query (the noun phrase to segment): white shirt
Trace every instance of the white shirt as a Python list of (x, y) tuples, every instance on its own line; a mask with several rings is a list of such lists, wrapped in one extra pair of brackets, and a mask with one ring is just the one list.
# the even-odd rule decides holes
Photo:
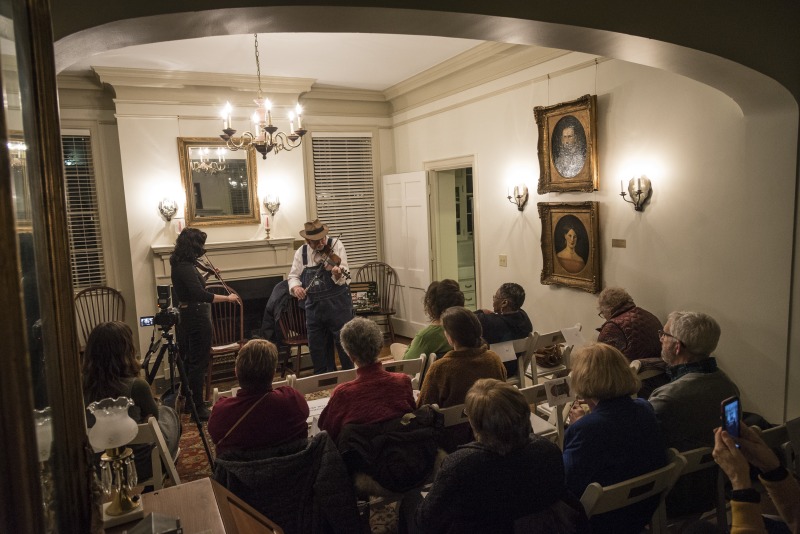
[[(295, 252), (293, 262), (288, 276), (289, 290), (293, 295), (293, 289), (298, 286), (303, 286), (300, 277), (303, 271), (307, 267), (316, 267), (319, 263), (323, 261), (324, 254), (318, 251), (314, 250), (311, 246), (306, 244), (298, 248)], [(334, 254), (340, 257), (341, 261), (339, 267), (344, 271), (348, 270), (346, 253), (345, 248), (341, 240), (335, 239), (332, 248)], [(334, 283), (338, 285), (344, 285), (348, 283), (348, 279), (343, 275), (337, 280), (333, 278)], [(305, 265), (303, 264), (302, 253), (304, 246), (307, 246), (307, 257), (308, 261)]]

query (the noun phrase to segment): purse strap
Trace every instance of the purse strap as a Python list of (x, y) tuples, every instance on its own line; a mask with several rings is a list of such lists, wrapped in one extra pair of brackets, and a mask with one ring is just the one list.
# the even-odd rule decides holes
[(267, 392), (254, 403), (251, 406), (234, 424), (228, 431), (216, 444), (218, 446), (224, 442), (229, 436), (240, 424), (252, 411), (261, 401), (269, 395), (273, 390)]

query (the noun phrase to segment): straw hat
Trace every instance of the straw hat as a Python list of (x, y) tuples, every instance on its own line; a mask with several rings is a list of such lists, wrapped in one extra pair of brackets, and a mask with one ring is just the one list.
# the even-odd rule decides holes
[(322, 224), (319, 219), (316, 219), (312, 222), (306, 222), (304, 225), (304, 230), (299, 232), (303, 238), (314, 241), (323, 239), (327, 236), (329, 229), (327, 225)]

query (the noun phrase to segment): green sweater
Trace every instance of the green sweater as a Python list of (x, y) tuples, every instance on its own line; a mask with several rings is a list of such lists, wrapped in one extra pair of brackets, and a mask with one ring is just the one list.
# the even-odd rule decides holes
[(442, 325), (429, 325), (417, 333), (412, 342), (404, 354), (403, 359), (418, 359), (422, 353), (428, 354), (432, 353), (443, 354), (453, 349), (446, 340)]

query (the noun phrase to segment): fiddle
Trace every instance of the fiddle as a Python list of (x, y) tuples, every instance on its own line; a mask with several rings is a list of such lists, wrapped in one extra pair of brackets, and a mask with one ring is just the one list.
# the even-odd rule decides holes
[[(323, 260), (319, 263), (325, 266), (326, 270), (330, 270), (334, 267), (340, 267), (342, 261), (340, 257), (333, 252), (332, 246), (326, 244), (319, 252), (323, 254)], [(350, 279), (351, 275), (347, 269), (341, 269), (341, 272), (345, 279)]]
[(195, 260), (195, 267), (206, 273), (206, 278), (211, 275), (215, 276), (215, 277), (230, 295), (235, 293), (226, 283), (223, 279), (220, 274), (220, 270), (214, 267), (209, 258), (205, 255), (205, 262), (199, 259), (199, 258)]

